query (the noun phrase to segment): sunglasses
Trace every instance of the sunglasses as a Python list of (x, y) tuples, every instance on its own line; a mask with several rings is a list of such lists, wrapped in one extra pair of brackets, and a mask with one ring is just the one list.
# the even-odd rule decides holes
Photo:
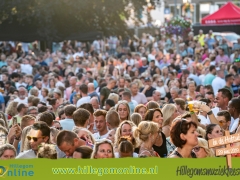
[(39, 138), (45, 138), (45, 136), (37, 137), (35, 137), (27, 136), (27, 138), (30, 142), (32, 138), (34, 142), (37, 142)]
[(195, 152), (199, 152), (202, 147), (198, 146), (196, 147), (194, 147), (193, 150)]
[(64, 129), (61, 127), (55, 127), (56, 129), (60, 130)]

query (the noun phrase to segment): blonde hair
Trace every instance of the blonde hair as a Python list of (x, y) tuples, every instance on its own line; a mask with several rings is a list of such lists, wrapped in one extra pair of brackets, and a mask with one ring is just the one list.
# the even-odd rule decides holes
[(176, 106), (172, 104), (167, 104), (162, 108), (163, 118), (163, 126), (165, 126), (170, 125), (172, 117), (172, 116), (174, 113), (176, 109)]
[(18, 114), (17, 109), (18, 102), (12, 101), (8, 104), (8, 105), (6, 109), (6, 114), (7, 114), (13, 117), (14, 116)]
[(118, 103), (119, 99), (119, 95), (115, 93), (110, 93), (108, 97), (108, 99), (110, 99), (114, 101), (116, 105)]
[(144, 86), (141, 80), (140, 79), (136, 79), (132, 82), (135, 83), (136, 83), (139, 89), (140, 88), (144, 87)]
[[(121, 130), (123, 125), (126, 124), (130, 125), (133, 131), (134, 126), (135, 127), (136, 127), (134, 123), (132, 121), (126, 120), (122, 122), (117, 129), (115, 135), (115, 146), (118, 147), (118, 143), (121, 137), (122, 137)], [(135, 138), (133, 136), (132, 143), (134, 147), (137, 147), (137, 142)]]
[(208, 141), (202, 138), (198, 138), (198, 145), (203, 148), (204, 148), (205, 152), (207, 153), (207, 157), (215, 157), (213, 150), (208, 147)]
[(32, 125), (25, 127), (22, 132), (21, 138), (21, 142), (20, 151), (21, 152), (31, 149), (28, 139), (27, 140), (27, 135), (30, 131), (32, 127)]
[(133, 113), (130, 118), (130, 119), (137, 127), (139, 124), (142, 120), (142, 116), (138, 113)]
[(200, 134), (198, 135), (202, 137), (202, 138), (206, 137), (206, 130), (199, 126), (198, 126), (196, 131)]
[(88, 129), (84, 128), (77, 128), (74, 130), (72, 131), (75, 132), (78, 136), (78, 134), (80, 131), (84, 131), (88, 133), (87, 134), (91, 137), (90, 138), (93, 144), (95, 144), (95, 140), (92, 134)]
[(148, 121), (142, 121), (135, 130), (134, 133), (134, 137), (138, 138), (144, 142), (148, 140), (149, 139), (149, 135), (150, 133), (153, 134), (158, 132), (159, 130), (158, 124), (154, 122)]
[(38, 158), (42, 158), (53, 159), (57, 159), (57, 152), (55, 147), (56, 146), (52, 144), (48, 144), (42, 143), (39, 147), (37, 155)]
[(111, 147), (113, 156), (111, 157), (114, 158), (115, 158), (114, 150), (113, 149), (113, 144), (109, 141), (111, 140), (102, 140), (104, 141), (97, 142), (94, 147), (91, 157), (91, 159), (98, 159), (94, 156), (96, 156), (100, 145), (105, 144), (109, 144)]
[[(124, 120), (130, 120), (130, 108), (127, 101), (121, 100), (123, 101), (119, 101), (115, 107), (115, 109), (118, 113), (118, 109), (121, 104), (127, 107), (128, 114), (127, 119)], [(121, 119), (120, 118), (120, 120), (121, 120)]]

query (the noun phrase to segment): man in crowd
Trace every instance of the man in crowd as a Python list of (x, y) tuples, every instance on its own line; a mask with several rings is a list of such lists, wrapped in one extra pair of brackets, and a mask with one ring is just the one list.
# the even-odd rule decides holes
[(76, 107), (73, 105), (68, 105), (64, 107), (64, 113), (66, 117), (65, 119), (60, 121), (60, 123), (63, 128), (63, 130), (69, 130), (71, 131), (75, 125), (74, 122), (73, 118), (73, 114), (76, 110)]
[(106, 117), (107, 111), (103, 110), (99, 110), (101, 109), (94, 111), (94, 119), (98, 132), (93, 134), (94, 137), (96, 141), (99, 141), (101, 139), (107, 138), (108, 134), (108, 131), (106, 123)]

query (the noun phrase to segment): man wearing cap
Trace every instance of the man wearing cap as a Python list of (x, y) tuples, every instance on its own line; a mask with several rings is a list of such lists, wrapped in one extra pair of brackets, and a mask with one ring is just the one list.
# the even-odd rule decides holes
[(146, 78), (145, 79), (145, 84), (144, 88), (141, 88), (140, 91), (141, 93), (145, 94), (146, 97), (148, 101), (152, 100), (154, 98), (152, 96), (154, 91), (157, 90), (153, 87), (152, 86), (152, 82), (150, 78), (148, 77)]

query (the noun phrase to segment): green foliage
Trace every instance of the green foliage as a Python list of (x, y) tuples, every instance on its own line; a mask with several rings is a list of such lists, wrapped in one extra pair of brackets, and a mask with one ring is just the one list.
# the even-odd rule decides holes
[[(131, 1), (132, 7), (137, 11), (143, 8), (141, 7), (147, 3), (143, 0), (0, 0), (0, 24), (5, 21), (12, 22), (15, 18), (21, 24), (30, 23), (37, 24), (39, 33), (46, 35), (46, 33), (48, 37), (55, 36), (60, 30), (62, 33), (75, 32), (79, 32), (102, 31), (106, 35), (119, 34), (123, 34), (127, 29), (126, 24), (124, 20), (129, 18), (130, 11), (127, 7)], [(139, 21), (138, 15), (136, 12), (136, 20)]]

